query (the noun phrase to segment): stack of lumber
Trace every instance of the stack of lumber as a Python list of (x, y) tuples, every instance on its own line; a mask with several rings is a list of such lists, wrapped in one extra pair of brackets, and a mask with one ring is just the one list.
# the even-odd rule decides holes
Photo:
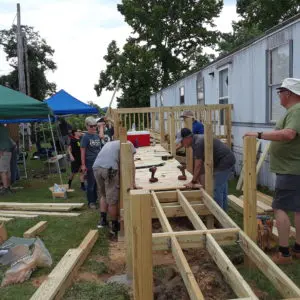
[(0, 222), (7, 222), (12, 221), (14, 217), (21, 218), (35, 218), (42, 215), (46, 216), (75, 217), (80, 215), (80, 213), (70, 213), (68, 212), (74, 209), (80, 209), (84, 207), (84, 203), (34, 203), (0, 202)]
[(48, 276), (47, 278), (36, 291), (30, 300), (44, 300), (61, 299), (67, 289), (72, 283), (74, 276), (87, 257), (94, 245), (97, 240), (98, 236), (98, 230), (90, 230), (78, 248), (73, 249), (69, 249), (63, 257)]

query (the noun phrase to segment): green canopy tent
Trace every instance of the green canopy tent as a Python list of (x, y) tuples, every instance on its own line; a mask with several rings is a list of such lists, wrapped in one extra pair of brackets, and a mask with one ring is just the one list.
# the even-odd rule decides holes
[[(24, 94), (6, 87), (0, 85), (0, 123), (14, 123), (31, 122), (35, 122), (48, 121), (50, 126), (51, 133), (54, 145), (55, 149), (55, 144), (54, 137), (51, 125), (51, 115), (53, 115), (51, 110), (46, 103), (37, 100)], [(57, 165), (61, 183), (62, 185), (62, 180), (60, 168), (57, 159)], [(55, 152), (57, 153), (56, 148)]]
[(44, 118), (48, 118), (48, 115), (53, 115), (50, 109), (46, 103), (39, 101), (24, 94), (6, 87), (0, 85), (0, 119), (27, 119)]

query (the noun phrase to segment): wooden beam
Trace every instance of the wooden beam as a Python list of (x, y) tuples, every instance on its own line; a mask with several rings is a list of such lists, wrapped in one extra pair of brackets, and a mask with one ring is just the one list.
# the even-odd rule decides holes
[(160, 136), (160, 144), (162, 145), (165, 141), (165, 127), (164, 112), (161, 110), (159, 113), (159, 120)]
[(155, 126), (156, 128), (155, 123), (155, 112), (152, 112), (151, 115), (151, 130), (155, 131)]
[(0, 213), (0, 216), (3, 217), (12, 217), (23, 218), (30, 219), (38, 217), (38, 216), (36, 213), (35, 215), (27, 214), (24, 212), (23, 214), (7, 213)]
[(153, 298), (153, 282), (152, 239), (151, 203), (151, 196), (149, 191), (132, 191), (130, 195), (131, 197), (130, 202), (131, 214), (132, 236), (133, 273), (133, 281), (134, 299), (139, 300), (139, 299), (152, 300)]
[[(237, 190), (241, 190), (243, 185), (244, 173), (244, 162), (242, 168), (243, 169), (241, 169), (239, 178), (237, 184), (236, 188)], [(256, 155), (257, 155), (261, 142), (261, 140), (257, 140), (256, 145)], [(245, 149), (244, 150), (245, 152)]]
[(8, 210), (0, 210), (0, 216), (2, 213), (9, 214), (19, 214), (32, 215), (36, 215), (41, 216), (39, 215), (52, 216), (69, 217), (76, 217), (82, 215), (79, 213), (75, 213), (53, 212), (35, 211), (26, 211)]
[(272, 205), (273, 199), (274, 198), (261, 192), (257, 191), (257, 199), (265, 204), (270, 206), (271, 207)]
[(120, 143), (126, 143), (127, 141), (127, 129), (124, 127), (120, 127), (119, 130), (119, 137)]
[(14, 219), (14, 218), (0, 217), (0, 222), (4, 222), (5, 223), (10, 221)]
[(257, 215), (256, 192), (256, 141), (256, 137), (244, 137), (244, 165), (245, 169), (244, 184), (244, 210), (243, 217), (244, 231), (253, 241), (257, 241)]
[(231, 112), (232, 108), (230, 107), (228, 107), (224, 109), (225, 115), (225, 133), (227, 141), (227, 144), (230, 149), (231, 149), (232, 145), (232, 123)]
[[(228, 198), (227, 196), (229, 206), (231, 207), (242, 214), (244, 213), (244, 202), (243, 200), (239, 198), (234, 195), (228, 195)], [(257, 211), (256, 209), (257, 214), (264, 214), (265, 212), (261, 207), (257, 206)]]
[(131, 239), (132, 233), (131, 219), (130, 196), (130, 190), (133, 185), (133, 157), (131, 145), (128, 143), (122, 143), (120, 151), (121, 163), (120, 167), (121, 173), (121, 187), (120, 191), (121, 195), (121, 199), (123, 199), (124, 217), (125, 244), (126, 246), (126, 270), (128, 278), (132, 278), (133, 267), (132, 262), (132, 243)]
[(256, 175), (258, 175), (261, 168), (267, 155), (268, 154), (271, 143), (269, 141), (265, 146), (263, 151), (260, 157), (256, 167)]
[[(190, 148), (186, 148), (186, 168), (192, 175), (193, 173), (193, 151), (192, 147), (188, 147)], [(184, 118), (184, 127), (190, 129), (192, 132), (192, 119), (190, 118)]]
[[(221, 271), (224, 276), (226, 280), (230, 285), (236, 294), (240, 297), (246, 297), (250, 296), (254, 299), (258, 299), (253, 292), (250, 287), (240, 274), (219, 245), (211, 234), (206, 234), (206, 247), (208, 251)], [(205, 225), (200, 218), (195, 212), (187, 200), (182, 193), (178, 190), (178, 194), (180, 202), (183, 206), (186, 213), (196, 230), (205, 230), (207, 229)], [(221, 208), (218, 209), (221, 210)]]
[(200, 300), (204, 299), (204, 297), (193, 274), (191, 269), (181, 248), (179, 243), (175, 237), (173, 237), (175, 236), (171, 237), (171, 241), (172, 253), (176, 262), (178, 269), (181, 274), (190, 297), (193, 300)]
[(260, 270), (273, 284), (283, 297), (289, 298), (296, 297), (300, 297), (300, 290), (286, 274), (265, 254), (244, 232), (241, 231), (238, 233), (239, 237), (239, 243), (241, 247), (247, 255)]
[(203, 202), (209, 210), (221, 224), (224, 228), (238, 228), (238, 225), (227, 215), (225, 211), (224, 212), (211, 196), (207, 194), (205, 190), (202, 191), (203, 197)]
[[(157, 192), (155, 193), (160, 202), (160, 203), (171, 202), (177, 202), (178, 200), (178, 196), (177, 192), (173, 190), (174, 191), (165, 191)], [(200, 189), (196, 190), (182, 190), (182, 192), (188, 200), (189, 201), (197, 201), (202, 200), (202, 193)]]
[(23, 235), (24, 238), (30, 238), (34, 237), (38, 235), (38, 233), (42, 232), (47, 226), (47, 221), (41, 221), (34, 226), (27, 230)]
[(175, 158), (176, 152), (176, 146), (175, 142), (176, 136), (176, 132), (175, 123), (174, 112), (172, 112), (169, 114), (170, 120), (170, 131), (169, 129), (170, 137), (170, 148), (171, 156), (172, 154)]
[(50, 300), (54, 299), (58, 300), (61, 299), (64, 293), (71, 283), (76, 270), (78, 270), (80, 266), (83, 262), (86, 257), (89, 253), (98, 237), (98, 230), (93, 230), (89, 232), (89, 233), (78, 248), (74, 249), (69, 249), (67, 252), (51, 272), (46, 279), (30, 299), (33, 300)]

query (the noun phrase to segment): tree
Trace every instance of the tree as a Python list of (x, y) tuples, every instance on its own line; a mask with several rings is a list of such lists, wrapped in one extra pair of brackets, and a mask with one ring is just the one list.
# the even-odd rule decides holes
[(286, 20), (300, 12), (300, 0), (237, 0), (237, 12), (242, 19), (237, 22), (233, 22), (233, 34), (223, 34), (222, 38), (219, 44), (220, 50), (226, 53), (260, 35), (272, 27)]
[(214, 29), (213, 18), (218, 16), (223, 6), (223, 0), (124, 0), (118, 6), (118, 10), (125, 17), (125, 21), (133, 28), (133, 36), (129, 37), (122, 51), (117, 46), (114, 41), (109, 45), (107, 54), (104, 58), (107, 63), (107, 69), (100, 72), (100, 79), (95, 89), (99, 97), (103, 89), (114, 90), (118, 77), (122, 74), (120, 85), (123, 95), (117, 99), (120, 107), (148, 106), (151, 93), (155, 92), (177, 80), (185, 74), (199, 68), (211, 60), (213, 56), (204, 54), (204, 47), (212, 46), (217, 42), (218, 32)]
[[(31, 96), (36, 99), (42, 100), (56, 92), (56, 84), (48, 81), (46, 77), (46, 72), (56, 70), (56, 65), (52, 59), (54, 51), (39, 34), (38, 32), (34, 31), (33, 27), (26, 26), (22, 26), (22, 32), (26, 34), (27, 44), (28, 63), (29, 67)], [(16, 32), (17, 28), (14, 24), (10, 30), (0, 30), (0, 44), (2, 45), (7, 56), (8, 61), (13, 70), (10, 74), (0, 77), (0, 84), (4, 85), (7, 83), (12, 89), (18, 90), (18, 82), (17, 39)]]

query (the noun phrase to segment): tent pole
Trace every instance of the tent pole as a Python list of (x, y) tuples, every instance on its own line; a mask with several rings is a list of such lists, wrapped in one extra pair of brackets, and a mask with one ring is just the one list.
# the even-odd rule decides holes
[(63, 184), (61, 171), (60, 168), (58, 159), (58, 155), (55, 142), (54, 136), (51, 124), (51, 119), (49, 114), (48, 117), (49, 123), (52, 139), (53, 143), (55, 152), (56, 154), (56, 160), (57, 170), (59, 174), (61, 186)]

